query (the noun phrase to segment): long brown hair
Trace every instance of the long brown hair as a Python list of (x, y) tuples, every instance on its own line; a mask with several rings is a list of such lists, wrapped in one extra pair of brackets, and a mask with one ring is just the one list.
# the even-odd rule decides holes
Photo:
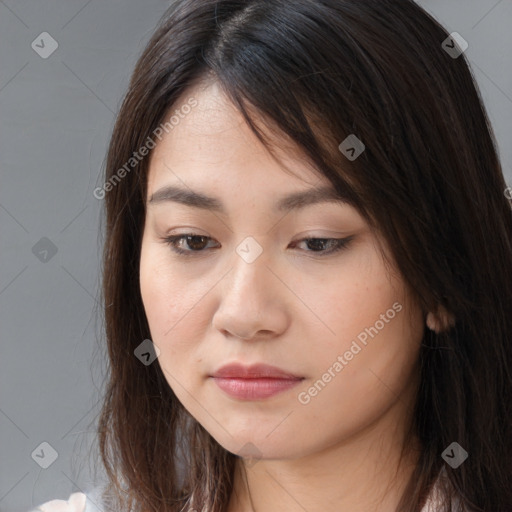
[[(116, 511), (182, 511), (194, 496), (194, 509), (225, 512), (232, 490), (236, 455), (225, 450), (188, 413), (171, 390), (158, 364), (142, 365), (133, 352), (150, 334), (139, 288), (139, 262), (144, 220), (149, 156), (134, 160), (134, 152), (147, 145), (185, 90), (202, 79), (216, 80), (262, 142), (271, 146), (256, 118), (288, 135), (337, 190), (349, 191), (353, 206), (386, 238), (401, 274), (426, 312), (442, 306), (456, 318), (454, 327), (438, 334), (426, 328), (420, 352), (421, 380), (414, 415), (414, 430), (422, 445), (421, 455), (397, 511), (418, 512), (442, 468), (450, 482), (443, 505), (450, 511), (450, 488), (468, 509), (489, 512), (512, 512), (512, 217), (493, 134), (475, 81), (463, 54), (456, 58), (441, 46), (449, 33), (411, 0), (179, 0), (168, 10), (138, 61), (112, 135), (107, 158), (104, 195), (106, 225), (103, 268), (103, 294), (109, 369), (107, 388), (98, 428), (101, 456), (110, 482), (106, 493)], [(455, 470), (445, 463), (440, 454), (455, 440), (470, 454), (467, 460)], [(355, 160), (348, 159), (337, 147), (351, 133), (363, 142), (366, 150)]]

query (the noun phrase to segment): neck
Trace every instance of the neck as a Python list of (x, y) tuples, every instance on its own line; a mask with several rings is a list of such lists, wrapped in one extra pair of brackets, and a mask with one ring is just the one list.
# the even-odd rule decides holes
[(233, 491), (227, 512), (275, 512), (285, 510), (289, 512), (318, 512), (328, 510), (359, 512), (374, 510), (381, 512), (394, 512), (417, 462), (420, 452), (418, 440), (413, 440), (412, 446), (405, 450), (401, 459), (401, 453), (405, 438), (404, 432), (397, 432), (396, 416), (389, 411), (388, 415), (359, 433), (356, 439), (344, 440), (319, 452), (298, 458), (282, 460), (262, 459), (252, 464), (240, 459), (236, 468)]

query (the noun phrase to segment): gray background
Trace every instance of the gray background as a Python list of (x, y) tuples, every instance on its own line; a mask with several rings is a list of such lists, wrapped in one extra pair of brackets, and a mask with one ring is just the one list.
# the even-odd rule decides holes
[[(2, 263), (0, 269), (0, 312), (2, 351), (0, 362), (0, 511), (25, 512), (31, 507), (54, 498), (66, 499), (72, 491), (91, 489), (94, 468), (88, 455), (97, 451), (94, 426), (99, 410), (105, 362), (98, 308), (100, 249), (104, 235), (98, 230), (102, 203), (93, 196), (93, 191), (101, 182), (100, 173), (115, 114), (136, 59), (168, 3), (161, 0), (0, 0), (0, 167), (1, 171), (0, 206)], [(425, 0), (418, 2), (443, 23), (449, 32), (457, 31), (470, 43), (466, 55), (471, 63), (496, 133), (508, 185), (512, 185), (512, 58), (512, 0)], [(56, 51), (44, 60), (31, 46), (33, 41), (42, 46), (38, 35), (46, 31), (59, 43)], [(46, 470), (37, 463), (50, 462), (51, 451), (40, 444), (47, 441), (59, 455)], [(49, 38), (44, 41), (40, 52), (51, 50)]]

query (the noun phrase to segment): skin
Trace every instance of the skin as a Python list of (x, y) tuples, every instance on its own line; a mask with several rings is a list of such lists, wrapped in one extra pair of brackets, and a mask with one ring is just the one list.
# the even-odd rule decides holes
[[(225, 449), (240, 456), (229, 512), (317, 511), (336, 510), (393, 512), (419, 453), (415, 439), (399, 467), (398, 462), (418, 383), (418, 353), (424, 330), (425, 314), (413, 300), (398, 271), (387, 267), (378, 248), (380, 243), (387, 251), (386, 243), (374, 234), (357, 210), (345, 203), (325, 202), (286, 213), (272, 211), (280, 196), (331, 183), (306, 163), (299, 150), (283, 139), (274, 141), (281, 164), (268, 153), (215, 83), (187, 90), (178, 105), (193, 96), (199, 103), (157, 144), (151, 156), (148, 180), (148, 201), (157, 190), (166, 185), (179, 185), (220, 199), (227, 210), (225, 215), (173, 202), (148, 203), (141, 252), (139, 283), (153, 341), (161, 352), (157, 360), (171, 388), (189, 412)], [(239, 400), (226, 395), (209, 376), (221, 366), (234, 361), (249, 364), (263, 361), (305, 378), (298, 386), (264, 400)], [(308, 403), (302, 404), (297, 397), (320, 379), (366, 327), (373, 326), (397, 301), (402, 308)], [(189, 252), (199, 245), (203, 252), (186, 257), (174, 253), (164, 241), (165, 236), (190, 232), (212, 238), (191, 248), (184, 238), (178, 245)], [(355, 235), (345, 249), (323, 257), (304, 238), (340, 238)], [(250, 264), (238, 255), (236, 247), (250, 235), (264, 251)]]

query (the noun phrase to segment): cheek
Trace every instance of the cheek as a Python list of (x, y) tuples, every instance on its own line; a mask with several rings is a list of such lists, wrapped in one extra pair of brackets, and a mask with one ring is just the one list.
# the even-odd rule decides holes
[[(325, 279), (322, 288), (315, 282), (310, 283), (315, 292), (306, 295), (326, 327), (323, 346), (328, 351), (349, 350), (351, 341), (361, 333), (363, 338), (365, 329), (380, 321), (380, 315), (384, 314), (392, 307), (395, 302), (402, 304), (404, 300), (403, 287), (401, 281), (390, 278), (377, 254), (371, 251), (366, 252), (361, 251), (352, 259), (348, 259), (341, 265), (330, 273), (329, 279)], [(302, 293), (307, 293), (308, 289), (304, 289)], [(387, 331), (389, 324), (384, 324)], [(391, 314), (396, 313), (392, 309)]]
[[(356, 264), (348, 266), (331, 281), (323, 297), (317, 295), (317, 307), (322, 319), (329, 329), (319, 342), (314, 354), (316, 373), (315, 379), (321, 379), (325, 371), (336, 375), (323, 391), (317, 405), (327, 406), (329, 402), (339, 404), (331, 410), (359, 412), (363, 415), (365, 406), (370, 410), (383, 404), (406, 387), (416, 364), (424, 329), (421, 310), (409, 300), (402, 280), (395, 276), (390, 276), (378, 255), (374, 253)], [(339, 363), (339, 355), (343, 358), (341, 371)], [(331, 378), (326, 374), (325, 380)]]
[[(402, 309), (376, 334), (368, 335), (365, 345), (357, 339), (358, 332), (364, 332), (365, 323), (352, 327), (355, 335), (341, 338), (337, 347), (312, 354), (311, 361), (315, 360), (316, 374), (301, 391), (305, 393), (300, 397), (303, 411), (308, 421), (321, 420), (326, 430), (326, 438), (333, 440), (350, 435), (373, 423), (395, 404), (413, 405), (409, 401), (415, 382), (418, 355), (423, 331), (420, 319), (413, 315), (410, 322), (405, 303)], [(365, 325), (369, 328), (374, 325), (375, 319)]]
[(168, 331), (190, 307), (188, 303), (191, 296), (191, 289), (194, 281), (187, 280), (187, 276), (181, 276), (173, 266), (167, 251), (163, 249), (160, 243), (151, 241), (143, 241), (140, 262), (140, 288), (146, 314), (151, 327), (160, 328), (152, 334), (162, 336), (162, 328), (164, 333)]
[(205, 311), (206, 301), (201, 300), (212, 286), (208, 284), (208, 279), (194, 279), (187, 271), (179, 272), (171, 264), (170, 258), (158, 243), (150, 242), (142, 245), (140, 265), (140, 286), (142, 299), (151, 334), (151, 339), (160, 351), (158, 362), (164, 373), (166, 380), (179, 397), (181, 386), (190, 387), (193, 377), (200, 374), (199, 368), (202, 358), (197, 342), (208, 325), (210, 321)]
[(175, 300), (176, 295), (170, 292), (174, 289), (170, 273), (167, 270), (165, 264), (162, 260), (157, 251), (149, 245), (143, 244), (141, 253), (140, 270), (140, 286), (142, 299), (147, 319), (153, 336), (160, 338), (169, 327), (166, 327), (167, 320), (171, 320), (178, 313), (177, 308), (179, 302)]
[[(184, 293), (186, 284), (176, 277), (176, 273), (172, 269), (161, 248), (150, 242), (143, 243), (140, 264), (140, 289), (145, 312), (151, 332), (152, 340), (164, 353), (178, 353), (180, 345), (186, 346), (185, 342), (180, 344), (180, 339), (187, 339), (180, 336), (181, 320), (188, 310), (187, 297)], [(171, 344), (170, 340), (177, 340)]]

